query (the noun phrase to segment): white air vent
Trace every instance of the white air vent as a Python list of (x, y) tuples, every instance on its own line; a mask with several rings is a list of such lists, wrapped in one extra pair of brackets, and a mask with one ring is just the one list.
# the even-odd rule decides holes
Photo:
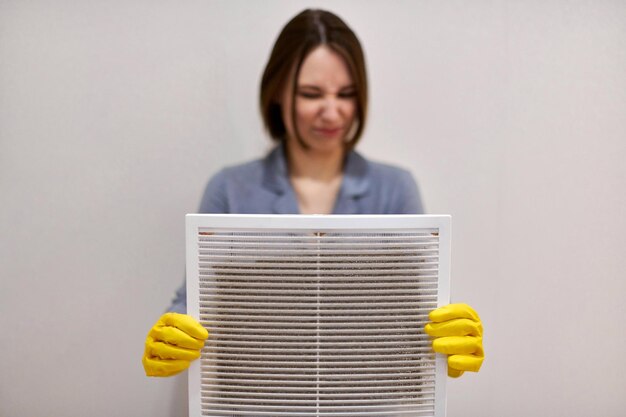
[(210, 333), (200, 360), (193, 363), (189, 373), (189, 396), (190, 416), (445, 416), (446, 358), (432, 353), (429, 337), (422, 331), (429, 311), (449, 301), (450, 216), (278, 216), (242, 215), (187, 215), (187, 261), (188, 313), (200, 320)]

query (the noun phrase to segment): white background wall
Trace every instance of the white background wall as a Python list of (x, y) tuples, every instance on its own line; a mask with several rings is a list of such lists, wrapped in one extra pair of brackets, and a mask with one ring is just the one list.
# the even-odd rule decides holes
[(262, 132), (256, 104), (259, 78), (277, 32), (288, 19), (307, 5), (326, 6), (344, 17), (359, 35), (366, 49), (372, 88), (372, 111), (367, 133), (360, 147), (363, 154), (410, 168), (419, 181), (428, 212), (453, 214), (453, 300), (473, 304), (484, 318), (487, 359), (480, 374), (449, 381), (448, 416), (624, 416), (626, 412), (625, 310), (626, 232), (626, 3), (619, 1), (316, 1), (248, 1), (0, 1), (0, 361), (0, 415), (4, 417), (65, 416), (186, 416), (185, 377), (147, 379), (140, 364), (145, 334), (168, 304), (184, 273), (184, 214), (196, 210), (205, 181), (220, 167), (262, 155), (270, 147)]

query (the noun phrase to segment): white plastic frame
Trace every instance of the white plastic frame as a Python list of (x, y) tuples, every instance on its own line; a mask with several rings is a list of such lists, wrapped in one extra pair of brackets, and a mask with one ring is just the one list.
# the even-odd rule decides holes
[[(343, 231), (348, 230), (374, 232), (379, 231), (408, 231), (420, 229), (435, 229), (439, 230), (438, 306), (448, 305), (450, 290), (451, 220), (450, 215), (250, 215), (228, 214), (187, 214), (186, 219), (186, 233), (187, 313), (197, 319), (199, 318), (199, 307), (197, 303), (188, 301), (199, 299), (199, 271), (197, 259), (199, 249), (197, 236), (199, 228), (208, 228), (217, 230), (276, 231)], [(435, 396), (435, 417), (446, 417), (446, 412), (447, 356), (436, 354)], [(200, 372), (200, 362), (196, 361), (191, 364), (188, 372), (189, 410), (190, 417), (201, 417)]]

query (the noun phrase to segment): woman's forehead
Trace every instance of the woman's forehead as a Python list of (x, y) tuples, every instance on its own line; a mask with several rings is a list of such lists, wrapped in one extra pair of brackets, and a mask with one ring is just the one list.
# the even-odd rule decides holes
[(353, 81), (347, 64), (342, 56), (328, 46), (322, 45), (312, 50), (304, 59), (300, 68), (298, 79), (298, 85), (313, 85), (323, 87), (341, 87), (351, 85)]

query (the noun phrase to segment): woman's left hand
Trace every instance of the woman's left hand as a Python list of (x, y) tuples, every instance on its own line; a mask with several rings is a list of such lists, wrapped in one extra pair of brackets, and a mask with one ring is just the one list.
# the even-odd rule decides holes
[(482, 343), (483, 329), (479, 316), (473, 308), (466, 304), (450, 304), (429, 312), (429, 318), (432, 322), (425, 325), (425, 332), (433, 338), (433, 350), (439, 353), (448, 354), (448, 375), (455, 378), (460, 376), (466, 371), (478, 372), (484, 359), (484, 352)]

